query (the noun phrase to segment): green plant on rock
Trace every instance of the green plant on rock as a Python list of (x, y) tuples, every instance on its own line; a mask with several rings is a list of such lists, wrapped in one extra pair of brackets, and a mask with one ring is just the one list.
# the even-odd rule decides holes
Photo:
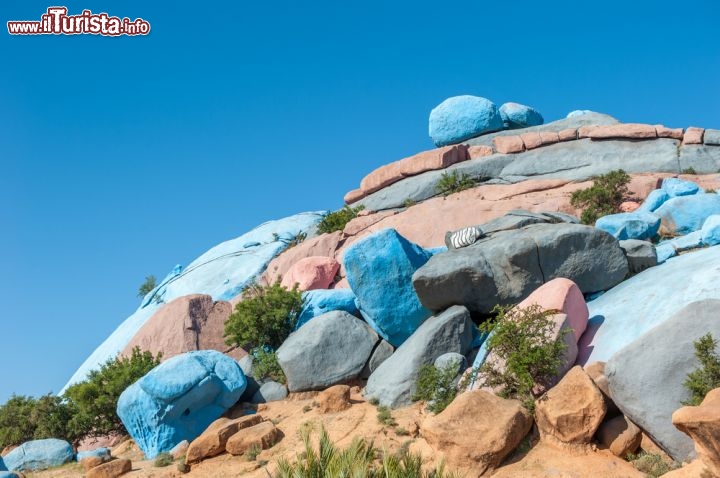
[(627, 460), (633, 464), (637, 470), (647, 474), (649, 477), (659, 477), (667, 473), (680, 467), (678, 463), (667, 463), (660, 455), (648, 453), (644, 451), (637, 455), (629, 454), (628, 453)]
[(454, 382), (457, 375), (458, 367), (454, 364), (450, 364), (443, 368), (439, 369), (433, 365), (427, 364), (420, 369), (415, 392), (412, 398), (413, 401), (423, 400), (427, 402), (427, 409), (433, 413), (440, 413), (453, 401), (457, 394), (457, 388)]
[(389, 408), (384, 406), (377, 407), (377, 419), (379, 423), (386, 426), (393, 427), (397, 425), (396, 421), (395, 421)]
[[(521, 309), (496, 306), (493, 311), (495, 317), (480, 325), (481, 332), (490, 334), (487, 339), (487, 350), (500, 360), (491, 362), (487, 361), (477, 370), (473, 371), (472, 378), (478, 380), (479, 385), (499, 390), (499, 395), (505, 398), (519, 399), (528, 410), (534, 410), (534, 396), (533, 390), (537, 384), (547, 384), (556, 376), (563, 362), (563, 357), (567, 347), (563, 339), (564, 334), (571, 332), (568, 328), (561, 329), (558, 339), (554, 338), (556, 325), (552, 317), (555, 312), (543, 310), (538, 304)], [(504, 363), (504, 367), (498, 367), (497, 363)]]
[(150, 275), (145, 278), (145, 280), (139, 288), (137, 293), (138, 297), (142, 298), (154, 289), (157, 285), (156, 279), (154, 275)]
[(446, 196), (474, 187), (476, 185), (476, 181), (471, 176), (464, 172), (460, 174), (455, 170), (450, 173), (444, 172), (435, 187), (437, 193)]
[(585, 224), (594, 224), (597, 219), (603, 216), (620, 212), (620, 205), (629, 198), (629, 192), (628, 185), (631, 178), (624, 170), (620, 169), (595, 177), (591, 187), (573, 192), (570, 201), (572, 206), (583, 209), (581, 216), (581, 221)]
[(321, 234), (325, 233), (329, 233), (337, 231), (342, 231), (349, 222), (356, 217), (360, 211), (364, 209), (364, 206), (351, 207), (346, 205), (344, 207), (336, 211), (326, 214), (317, 226), (317, 232)]
[(277, 360), (277, 354), (268, 347), (257, 347), (251, 351), (253, 358), (253, 364), (252, 373), (254, 378), (259, 381), (268, 380), (272, 380), (279, 383), (286, 384), (286, 378), (284, 373)]
[(278, 348), (293, 330), (296, 324), (303, 305), (302, 293), (298, 290), (297, 283), (290, 291), (281, 285), (279, 280), (270, 286), (252, 285), (244, 294), (244, 299), (236, 305), (234, 311), (226, 321), (224, 337), (227, 344), (248, 349), (263, 346), (269, 346), (273, 350)]
[(166, 452), (162, 452), (155, 458), (154, 465), (156, 467), (166, 467), (172, 464), (174, 460), (171, 454)]
[(695, 175), (697, 174), (693, 167), (687, 167), (689, 168), (684, 168), (681, 172), (681, 174), (691, 175)]
[(684, 384), (692, 396), (682, 404), (695, 406), (700, 404), (708, 392), (716, 388), (720, 387), (720, 355), (716, 352), (717, 342), (709, 332), (694, 343), (695, 355), (700, 364), (699, 368), (688, 374)]

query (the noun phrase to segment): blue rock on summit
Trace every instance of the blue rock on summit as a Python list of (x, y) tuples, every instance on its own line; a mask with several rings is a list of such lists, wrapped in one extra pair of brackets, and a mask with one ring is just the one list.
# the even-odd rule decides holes
[(357, 297), (357, 305), (362, 315), (375, 331), (397, 348), (432, 314), (429, 310), (422, 306), (413, 288), (411, 279), (414, 272), (426, 263), (433, 254), (404, 238), (395, 229), (384, 229), (353, 244), (345, 251), (344, 261), (347, 277), (350, 287)]
[(504, 129), (503, 121), (495, 104), (487, 99), (469, 95), (463, 95), (446, 99), (432, 110), (429, 117), (429, 134), (436, 146), (443, 146), (460, 142), (482, 134)]
[(509, 102), (502, 105), (499, 110), (505, 128), (515, 129), (541, 125), (545, 122), (541, 114), (533, 108), (528, 106), (512, 102)]
[(168, 451), (183, 440), (191, 441), (201, 434), (209, 425), (237, 402), (247, 385), (247, 381), (237, 361), (217, 351), (205, 350), (178, 355), (159, 365), (123, 392), (118, 400), (117, 413), (131, 436), (149, 459)]
[(35, 440), (24, 443), (7, 454), (2, 459), (6, 468), (11, 471), (29, 471), (40, 470), (62, 465), (74, 459), (74, 453), (72, 447), (67, 441), (51, 438), (49, 439)]

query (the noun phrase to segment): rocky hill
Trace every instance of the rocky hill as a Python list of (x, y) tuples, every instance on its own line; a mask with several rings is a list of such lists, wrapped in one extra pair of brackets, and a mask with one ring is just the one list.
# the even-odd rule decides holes
[[(430, 113), (429, 132), (438, 148), (380, 166), (344, 197), (351, 219), (337, 231), (320, 233), (317, 228), (328, 212), (309, 212), (269, 222), (205, 252), (186, 267), (176, 266), (69, 379), (68, 387), (117, 354), (128, 355), (134, 347), (162, 354), (164, 362), (122, 394), (117, 411), (133, 439), (111, 452), (122, 458), (99, 466), (119, 468), (92, 476), (118, 476), (134, 466), (127, 476), (175, 476), (180, 471), (152, 467), (151, 459), (167, 451), (186, 458), (191, 476), (266, 476), (277, 472), (277, 458), (295, 459), (305, 446), (298, 433), (306, 423), (323, 424), (334, 442), (347, 447), (355, 437), (368, 438), (390, 450), (406, 449), (421, 455), (426, 468), (443, 463), (466, 476), (646, 476), (624, 458), (641, 450), (661, 463), (693, 463), (665, 476), (720, 476), (714, 394), (699, 407), (680, 408), (689, 395), (682, 382), (698, 365), (693, 344), (709, 332), (719, 338), (720, 208), (720, 130), (621, 123), (607, 115), (580, 110), (549, 124), (531, 107), (510, 103), (498, 107), (483, 98), (464, 96), (447, 99)], [(517, 312), (541, 310), (551, 338), (564, 344), (555, 376), (531, 384), (535, 400), (532, 406), (494, 394), (503, 391), (477, 377), (485, 364), (510, 367), (478, 325), (496, 315), (496, 305), (515, 306)], [(294, 332), (274, 351), (287, 383), (253, 378), (253, 356), (224, 340), (225, 323), (253, 285), (278, 282), (290, 289), (297, 283), (305, 299)], [(592, 187), (596, 178), (619, 170), (627, 173), (627, 189), (613, 214), (604, 214), (591, 225), (580, 224), (581, 207), (571, 204), (572, 193)], [(440, 413), (431, 413), (417, 397), (419, 376), (429, 364), (439, 370), (452, 369), (457, 396)], [(9, 470), (24, 470), (35, 445), (49, 456), (48, 445), (30, 443), (3, 458)], [(77, 476), (83, 469), (77, 464), (45, 472), (41, 476)], [(252, 448), (253, 461), (236, 458)], [(85, 443), (83, 449), (93, 449), (106, 442)]]

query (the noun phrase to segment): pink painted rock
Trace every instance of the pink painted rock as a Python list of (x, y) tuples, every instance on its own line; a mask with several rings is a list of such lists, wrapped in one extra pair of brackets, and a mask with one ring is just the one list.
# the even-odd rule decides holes
[(683, 128), (668, 128), (662, 125), (655, 125), (656, 132), (658, 137), (661, 138), (683, 139)]
[(419, 153), (415, 155), (380, 167), (369, 174), (361, 181), (360, 189), (365, 194), (370, 194), (406, 177), (416, 175), (426, 171), (446, 168), (450, 165), (467, 160), (467, 147), (463, 145), (452, 145)]
[(559, 134), (556, 132), (540, 132), (539, 134), (542, 141), (542, 144), (545, 145), (557, 143), (560, 141)]
[(621, 212), (630, 212), (634, 211), (640, 207), (640, 203), (633, 201), (625, 201), (625, 202), (620, 203), (619, 208)]
[(468, 151), (468, 159), (475, 159), (481, 157), (492, 155), (494, 152), (492, 147), (483, 145), (478, 145), (474, 146), (469, 146)]
[(518, 308), (525, 308), (532, 305), (538, 305), (548, 311), (554, 311), (563, 313), (567, 315), (569, 325), (573, 330), (576, 342), (578, 340), (587, 327), (587, 322), (589, 318), (589, 312), (582, 293), (576, 284), (571, 280), (564, 278), (556, 278), (542, 285), (533, 292), (524, 300), (518, 304)]
[(344, 199), (345, 204), (351, 204), (365, 197), (366, 195), (360, 188), (353, 190), (345, 194)]
[(683, 144), (703, 144), (704, 128), (688, 127), (685, 131), (683, 139)]
[[(264, 284), (273, 284), (280, 278), (284, 277), (294, 264), (305, 258), (317, 256), (334, 257), (335, 252), (342, 239), (343, 232), (337, 231), (332, 233), (319, 235), (313, 238), (307, 239), (299, 244), (284, 251), (277, 257), (271, 261), (262, 276), (260, 282)], [(239, 299), (232, 299), (231, 303), (239, 302)]]
[(162, 360), (166, 360), (176, 355), (195, 350), (217, 350), (238, 359), (247, 354), (241, 349), (226, 345), (223, 338), (225, 322), (232, 312), (231, 303), (223, 301), (213, 302), (212, 297), (202, 294), (195, 294), (180, 297), (166, 304), (155, 313), (140, 329), (130, 341), (122, 352), (122, 356), (130, 356), (133, 348), (138, 347), (144, 351), (149, 351), (153, 354), (162, 353)]
[(578, 131), (578, 138), (589, 138), (594, 140), (611, 139), (617, 138), (622, 139), (648, 139), (657, 138), (657, 133), (655, 127), (651, 125), (644, 124), (624, 123), (617, 124), (596, 126), (589, 126), (581, 127)]
[[(397, 213), (397, 211), (386, 211), (372, 212), (365, 210), (359, 212), (357, 217), (348, 222), (343, 230), (343, 234), (350, 236), (358, 234), (369, 227), (387, 217)], [(367, 213), (368, 214), (362, 214), (360, 213)]]
[(340, 265), (336, 260), (330, 257), (318, 256), (313, 256), (302, 259), (295, 263), (283, 278), (281, 284), (288, 289), (291, 289), (297, 282), (299, 290), (304, 291), (319, 289), (327, 289), (333, 281)]
[(497, 136), (493, 138), (493, 142), (495, 149), (498, 153), (508, 154), (521, 152), (525, 149), (523, 141), (520, 136), (514, 135), (508, 136)]
[(558, 132), (559, 141), (570, 141), (578, 139), (577, 136), (577, 129), (572, 128), (570, 129), (565, 129)]
[(536, 132), (530, 132), (528, 133), (524, 133), (520, 135), (520, 137), (525, 147), (525, 149), (529, 150), (534, 149), (539, 147), (543, 145), (542, 139), (540, 134)]

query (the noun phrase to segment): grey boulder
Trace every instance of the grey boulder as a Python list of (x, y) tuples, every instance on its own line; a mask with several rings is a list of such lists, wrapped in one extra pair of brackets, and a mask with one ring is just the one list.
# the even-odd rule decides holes
[(386, 360), (370, 376), (365, 389), (365, 395), (369, 400), (376, 399), (381, 405), (394, 408), (409, 404), (414, 393), (419, 372), (423, 365), (433, 364), (437, 358), (446, 353), (453, 352), (463, 355), (467, 354), (471, 346), (474, 326), (465, 307), (455, 306), (427, 320)]
[(386, 360), (394, 353), (394, 347), (388, 342), (381, 339), (373, 351), (360, 376), (361, 378), (366, 379)]
[(287, 397), (288, 393), (286, 386), (274, 381), (267, 381), (258, 389), (252, 397), (251, 403), (264, 403), (283, 400)]
[(450, 250), (435, 255), (412, 275), (413, 285), (422, 305), (431, 310), (438, 311), (453, 305), (463, 305), (473, 312), (487, 314), (498, 304), (513, 304), (519, 302), (544, 283), (558, 277), (563, 277), (574, 281), (584, 294), (609, 289), (623, 280), (628, 272), (627, 260), (616, 239), (609, 234), (593, 227), (577, 224), (559, 223), (555, 224), (535, 224), (518, 229), (498, 232), (462, 249)]
[(688, 461), (695, 456), (693, 440), (673, 426), (671, 419), (673, 412), (682, 406), (682, 402), (690, 397), (683, 383), (688, 374), (700, 366), (695, 356), (694, 342), (709, 332), (716, 338), (720, 336), (720, 323), (717, 319), (720, 308), (720, 299), (707, 299), (688, 304), (663, 323), (652, 329), (614, 354), (606, 364), (605, 371), (608, 381), (611, 398), (625, 415), (642, 429), (675, 460)]
[(288, 391), (292, 392), (322, 389), (358, 377), (369, 358), (376, 344), (380, 340), (378, 336), (366, 323), (344, 311), (332, 311), (313, 318), (289, 336), (277, 351), (278, 363), (286, 375)]
[(628, 262), (629, 273), (634, 275), (644, 270), (657, 265), (657, 254), (654, 245), (647, 241), (632, 239), (619, 241), (619, 245), (625, 254)]

